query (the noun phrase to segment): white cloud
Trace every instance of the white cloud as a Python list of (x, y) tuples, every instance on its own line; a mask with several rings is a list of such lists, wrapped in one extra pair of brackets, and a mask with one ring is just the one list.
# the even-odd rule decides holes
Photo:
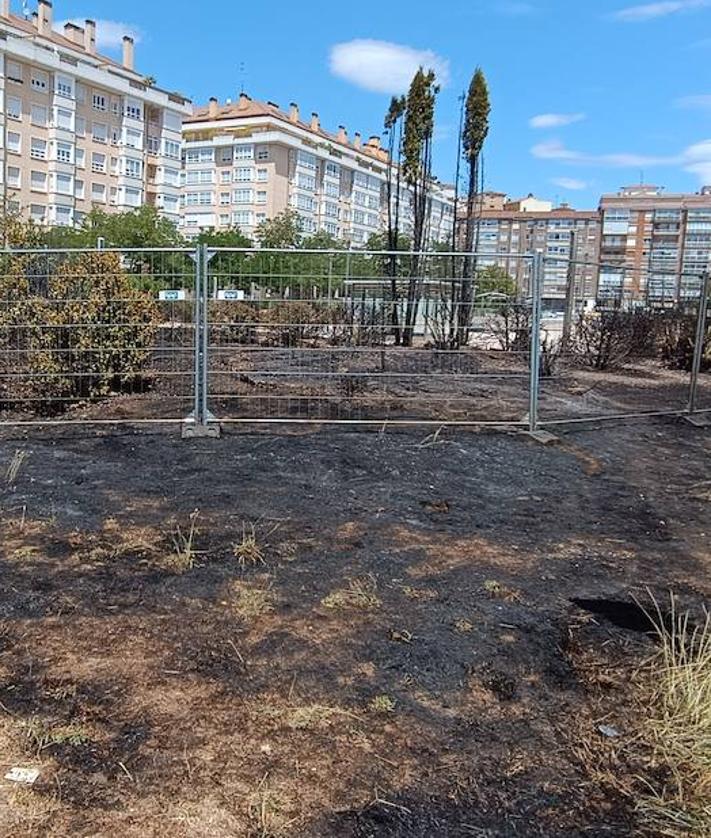
[(589, 187), (589, 183), (581, 179), (566, 177), (559, 177), (551, 179), (551, 183), (564, 189), (571, 190), (583, 190)]
[(678, 167), (689, 173), (697, 175), (702, 184), (711, 184), (711, 138), (687, 147), (675, 155), (659, 156), (630, 153), (591, 154), (567, 148), (564, 144), (556, 140), (549, 141), (535, 145), (531, 150), (532, 155), (539, 159), (610, 168), (637, 168)]
[(613, 13), (612, 18), (624, 22), (642, 22), (668, 16), (677, 13), (690, 11), (711, 6), (711, 0), (661, 0), (655, 2), (627, 7)]
[(561, 127), (582, 121), (587, 117), (584, 113), (561, 114), (557, 113), (548, 113), (534, 116), (529, 121), (529, 127), (536, 129), (543, 129)]
[[(96, 22), (97, 30), (97, 49), (102, 50), (114, 50), (121, 47), (124, 35), (131, 36), (136, 44), (142, 40), (141, 30), (134, 25), (122, 22), (99, 18)], [(62, 35), (64, 26), (68, 21), (84, 28), (85, 20), (81, 18), (73, 18), (73, 19), (58, 21), (53, 28)]]
[(367, 39), (356, 39), (351, 41), (337, 44), (332, 47), (330, 54), (330, 69), (333, 74), (367, 90), (379, 93), (397, 94), (406, 92), (414, 75), (420, 67), (434, 70), (439, 84), (446, 87), (450, 77), (448, 60), (429, 50), (420, 50), (404, 45), (383, 41)]
[(711, 94), (703, 94), (699, 95), (691, 95), (679, 98), (675, 103), (676, 107), (687, 109), (700, 109), (702, 110), (711, 109)]

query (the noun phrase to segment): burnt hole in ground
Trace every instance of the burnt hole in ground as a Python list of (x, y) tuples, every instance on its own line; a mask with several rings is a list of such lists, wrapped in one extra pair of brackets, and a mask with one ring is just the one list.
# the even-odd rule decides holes
[(619, 628), (647, 635), (651, 637), (658, 637), (660, 629), (671, 630), (673, 623), (673, 615), (669, 612), (659, 612), (655, 606), (647, 608), (632, 600), (572, 598), (571, 602), (578, 607), (589, 613), (602, 618)]

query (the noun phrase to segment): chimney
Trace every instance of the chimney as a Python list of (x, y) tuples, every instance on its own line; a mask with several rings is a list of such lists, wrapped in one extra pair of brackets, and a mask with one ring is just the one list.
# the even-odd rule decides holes
[(96, 54), (96, 24), (94, 20), (87, 19), (85, 22), (84, 34), (85, 34), (84, 46), (87, 53), (94, 55)]
[(318, 114), (314, 111), (311, 116), (310, 125), (310, 129), (315, 132), (320, 131), (320, 122)]
[(84, 46), (84, 30), (80, 27), (73, 23), (69, 22), (64, 25), (64, 37), (71, 41), (79, 46)]
[(10, 11), (10, 0), (1, 0), (0, 7), (0, 14), (4, 17), (9, 17)]
[(218, 99), (212, 96), (209, 101), (208, 109), (208, 113), (209, 117), (213, 119), (217, 117), (219, 112), (219, 108)]
[(47, 0), (38, 0), (38, 32), (42, 35), (49, 36), (52, 31), (52, 3)]
[(380, 136), (374, 135), (369, 138), (367, 145), (376, 150), (380, 149)]
[(245, 92), (241, 92), (239, 97), (238, 104), (238, 110), (245, 110), (249, 107), (250, 98)]
[(294, 123), (297, 123), (299, 120), (299, 108), (297, 103), (290, 103), (289, 116), (289, 120)]
[(134, 71), (134, 40), (131, 36), (125, 35), (123, 38), (123, 67), (128, 70)]
[(337, 142), (344, 144), (348, 144), (348, 139), (345, 126), (340, 125), (337, 136)]
[(354, 136), (354, 140), (353, 142), (354, 148), (359, 149), (361, 148), (362, 142), (361, 134), (359, 132), (355, 132)]
[(276, 103), (272, 101), (268, 100), (267, 103), (269, 106), (277, 110), (279, 110), (279, 105)]

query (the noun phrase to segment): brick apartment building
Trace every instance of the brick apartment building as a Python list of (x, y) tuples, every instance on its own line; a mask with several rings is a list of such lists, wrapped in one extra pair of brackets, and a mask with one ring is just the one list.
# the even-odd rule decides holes
[(180, 209), (180, 151), (182, 119), (191, 113), (190, 102), (181, 96), (161, 90), (134, 68), (134, 44), (129, 36), (123, 38), (123, 61), (119, 63), (96, 52), (96, 24), (88, 19), (82, 27), (68, 22), (60, 33), (55, 30), (51, 2), (39, 0), (37, 12), (28, 19), (11, 14), (9, 0), (0, 0), (0, 137), (0, 171), (3, 205), (8, 210), (20, 210), (42, 224), (76, 225), (93, 206), (120, 211), (150, 203), (177, 223)]
[[(597, 286), (597, 263), (600, 237), (600, 216), (598, 212), (575, 210), (566, 205), (556, 207), (531, 195), (517, 200), (509, 200), (504, 193), (484, 192), (481, 197), (476, 213), (475, 248), (480, 255), (478, 267), (496, 265), (506, 270), (524, 294), (530, 289), (530, 261), (519, 258), (524, 254), (541, 252), (548, 257), (545, 265), (543, 295), (545, 308), (563, 311), (568, 278), (568, 261), (572, 255), (577, 263), (575, 271), (576, 298), (580, 300), (595, 297)], [(459, 243), (463, 244), (466, 219), (461, 213), (458, 227)]]
[[(292, 207), (300, 214), (303, 231), (308, 235), (321, 229), (356, 246), (363, 246), (371, 235), (383, 231), (387, 206), (385, 184), (389, 159), (377, 135), (365, 140), (356, 132), (351, 139), (342, 125), (335, 134), (325, 131), (316, 112), (307, 120), (302, 119), (298, 105), (292, 103), (286, 112), (275, 103), (257, 101), (242, 93), (236, 102), (223, 104), (214, 99), (185, 120), (183, 128), (184, 183), (182, 229), (186, 236), (203, 229), (237, 226), (249, 235), (260, 222)], [(444, 242), (450, 240), (453, 222), (453, 188), (435, 184), (430, 207), (429, 242)], [(412, 219), (409, 190), (402, 186), (402, 231), (408, 233)]]
[(602, 233), (600, 255), (600, 295), (626, 299), (647, 300), (652, 303), (695, 297), (699, 294), (701, 273), (708, 269), (711, 256), (711, 187), (704, 187), (697, 193), (665, 193), (661, 187), (647, 185), (623, 187), (618, 193), (602, 195), (600, 206)]

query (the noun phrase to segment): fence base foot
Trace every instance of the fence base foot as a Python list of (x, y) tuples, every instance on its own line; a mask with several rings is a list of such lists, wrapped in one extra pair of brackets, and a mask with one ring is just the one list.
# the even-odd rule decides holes
[(695, 427), (700, 428), (706, 428), (711, 427), (711, 414), (692, 414), (684, 417), (685, 421)]
[(181, 435), (183, 439), (210, 438), (219, 438), (221, 434), (221, 428), (219, 423), (212, 414), (208, 414), (204, 423), (197, 422), (192, 415), (187, 417), (183, 422), (182, 426)]
[(557, 436), (545, 430), (537, 430), (535, 431), (525, 431), (524, 435), (536, 442), (542, 445), (547, 446), (555, 445), (560, 443), (560, 438)]

